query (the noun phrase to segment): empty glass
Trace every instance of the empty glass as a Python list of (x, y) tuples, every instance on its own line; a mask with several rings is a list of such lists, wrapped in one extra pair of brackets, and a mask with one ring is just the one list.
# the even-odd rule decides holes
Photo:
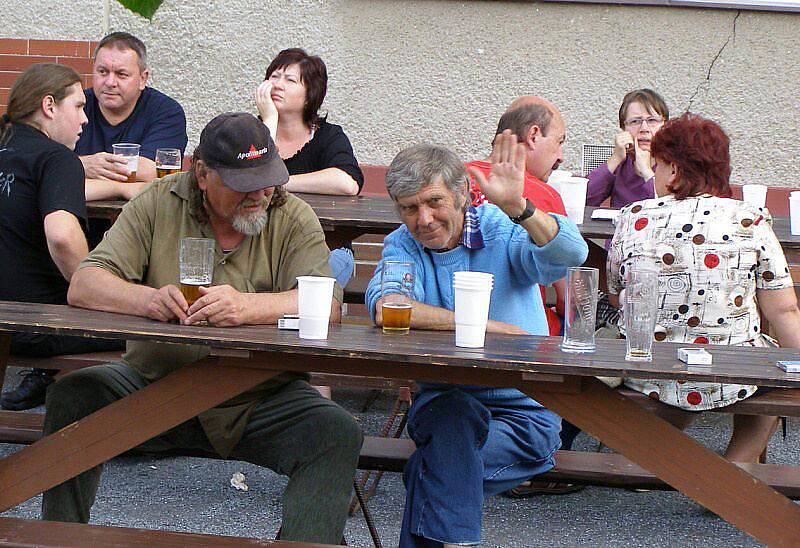
[(624, 315), (627, 347), (625, 359), (629, 361), (652, 361), (652, 346), (658, 311), (658, 271), (651, 269), (641, 268), (639, 269), (630, 269), (627, 274), (627, 280), (624, 295)]
[(590, 353), (595, 351), (595, 339), (594, 341), (599, 270), (595, 268), (585, 267), (573, 267), (568, 269), (567, 280), (567, 292), (565, 306), (565, 324), (563, 341), (561, 345), (562, 351), (573, 353)]

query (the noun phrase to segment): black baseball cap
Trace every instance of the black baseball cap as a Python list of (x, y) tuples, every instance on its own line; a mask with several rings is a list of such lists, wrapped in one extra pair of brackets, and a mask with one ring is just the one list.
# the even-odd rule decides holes
[(248, 113), (224, 113), (217, 116), (206, 125), (201, 134), (199, 144), (196, 151), (205, 164), (217, 171), (226, 187), (238, 192), (249, 192), (282, 185), (288, 182), (289, 176), (286, 166), (278, 153), (268, 128), (254, 116)]

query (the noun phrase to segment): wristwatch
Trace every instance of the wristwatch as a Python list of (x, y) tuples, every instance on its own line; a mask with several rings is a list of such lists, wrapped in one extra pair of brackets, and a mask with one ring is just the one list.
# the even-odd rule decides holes
[(510, 217), (511, 221), (516, 224), (519, 224), (531, 217), (536, 211), (536, 207), (532, 204), (530, 200), (526, 198), (526, 206), (523, 212), (519, 216), (515, 217)]

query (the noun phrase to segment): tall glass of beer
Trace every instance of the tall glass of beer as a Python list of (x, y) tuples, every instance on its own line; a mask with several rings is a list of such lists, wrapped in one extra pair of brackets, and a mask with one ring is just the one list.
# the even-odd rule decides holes
[(127, 161), (127, 165), (129, 172), (127, 183), (135, 183), (138, 166), (138, 162), (140, 149), (140, 145), (133, 143), (118, 143), (112, 145), (113, 154), (125, 157)]
[(181, 170), (181, 153), (179, 149), (174, 149), (160, 148), (156, 150), (155, 159), (157, 174), (157, 178), (161, 178), (178, 172)]
[(415, 264), (410, 262), (384, 261), (381, 268), (381, 284), (383, 333), (391, 334), (408, 334), (410, 327), (415, 276)]
[(209, 286), (212, 282), (214, 263), (215, 240), (202, 238), (182, 238), (180, 242), (179, 268), (180, 272), (180, 290), (190, 307), (201, 295), (199, 290), (200, 286)]

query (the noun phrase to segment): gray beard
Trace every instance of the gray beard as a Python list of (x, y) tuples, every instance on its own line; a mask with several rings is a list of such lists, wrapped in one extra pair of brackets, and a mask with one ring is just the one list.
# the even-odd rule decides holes
[(266, 226), (269, 218), (269, 210), (264, 210), (264, 211), (247, 215), (239, 214), (235, 214), (232, 220), (232, 225), (236, 231), (247, 236), (254, 236), (260, 234)]

